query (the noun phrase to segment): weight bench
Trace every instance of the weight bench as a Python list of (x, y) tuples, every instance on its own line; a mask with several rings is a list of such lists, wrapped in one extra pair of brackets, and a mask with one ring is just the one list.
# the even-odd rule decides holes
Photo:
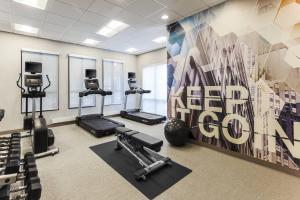
[(171, 160), (156, 153), (160, 151), (162, 144), (163, 146), (163, 141), (148, 135), (123, 127), (116, 128), (117, 140), (117, 145), (115, 150), (119, 150), (125, 148), (131, 155), (137, 159), (139, 163), (143, 168), (134, 173), (136, 180), (146, 180), (146, 176), (166, 166), (171, 166)]

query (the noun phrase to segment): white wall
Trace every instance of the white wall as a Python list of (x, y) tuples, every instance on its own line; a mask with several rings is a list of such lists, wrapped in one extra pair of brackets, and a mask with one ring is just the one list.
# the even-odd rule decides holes
[(167, 50), (168, 49), (164, 48), (154, 51), (153, 51), (143, 54), (137, 56), (137, 77), (139, 81), (140, 85), (142, 82), (142, 70), (143, 68), (153, 64), (156, 64), (167, 63)]
[(159, 49), (155, 51), (153, 51), (139, 55), (137, 57), (137, 77), (139, 81), (140, 85), (142, 82), (142, 73), (143, 67), (146, 67), (150, 65), (163, 63), (167, 63), (167, 49), (165, 48), (161, 49)]
[[(77, 115), (77, 109), (68, 110), (68, 54), (76, 54), (97, 58), (97, 65), (98, 77), (102, 77), (101, 75), (102, 59), (112, 59), (124, 61), (124, 83), (125, 89), (128, 89), (127, 78), (127, 72), (131, 71), (136, 72), (136, 56), (109, 51), (65, 43), (30, 37), (8, 33), (0, 32), (0, 108), (6, 109), (5, 118), (0, 123), (0, 131), (18, 129), (23, 126), (23, 117), (21, 114), (21, 95), (19, 90), (16, 85), (16, 81), (20, 72), (21, 64), (21, 49), (24, 48), (44, 51), (59, 52), (59, 101), (60, 107), (59, 111), (52, 111), (43, 113), (48, 122), (48, 123), (71, 120)], [(111, 106), (105, 108), (104, 114), (116, 114), (121, 110), (122, 106)], [(97, 113), (100, 109), (100, 99), (98, 96), (97, 103), (97, 108), (84, 109), (84, 113)], [(135, 106), (136, 102), (134, 97), (128, 100), (129, 106)]]

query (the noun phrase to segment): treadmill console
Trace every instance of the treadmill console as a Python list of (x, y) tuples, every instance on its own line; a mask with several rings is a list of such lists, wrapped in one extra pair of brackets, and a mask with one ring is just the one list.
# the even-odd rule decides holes
[(96, 70), (94, 69), (86, 69), (85, 72), (85, 77), (91, 79), (95, 79), (96, 77)]
[(130, 90), (133, 90), (137, 88), (136, 73), (132, 72), (129, 72), (128, 75), (128, 82)]
[(85, 81), (85, 86), (87, 90), (98, 90), (99, 88), (99, 82), (97, 78), (96, 80), (96, 70), (94, 69), (86, 69), (85, 71), (85, 75), (87, 79), (83, 80)]

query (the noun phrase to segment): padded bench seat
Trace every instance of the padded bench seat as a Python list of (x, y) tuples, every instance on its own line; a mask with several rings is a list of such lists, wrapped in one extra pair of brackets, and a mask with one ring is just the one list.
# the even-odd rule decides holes
[(159, 152), (163, 143), (163, 141), (146, 134), (135, 131), (133, 131), (127, 128), (121, 127), (117, 127), (116, 130), (118, 134), (121, 134), (127, 137), (130, 137), (131, 140), (148, 148), (157, 152)]

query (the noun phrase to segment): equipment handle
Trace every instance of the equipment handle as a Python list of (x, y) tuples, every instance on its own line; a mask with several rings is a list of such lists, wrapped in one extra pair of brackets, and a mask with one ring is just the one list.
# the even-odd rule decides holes
[(20, 72), (19, 77), (17, 81), (17, 86), (21, 89), (22, 93), (25, 93), (26, 90), (20, 85), (21, 78), (22, 74)]
[(134, 90), (127, 90), (126, 92), (125, 90), (125, 95), (134, 94), (136, 94), (136, 91)]
[(51, 86), (51, 82), (48, 75), (46, 75), (47, 81), (48, 81), (48, 85), (43, 89), (43, 92), (45, 92), (45, 90), (49, 88)]
[(112, 91), (107, 91), (100, 89), (99, 90), (101, 95), (103, 96), (112, 95), (113, 94)]
[(151, 90), (143, 90), (143, 93), (151, 93)]
[(112, 95), (113, 94), (112, 91), (104, 91), (105, 93), (105, 95)]

